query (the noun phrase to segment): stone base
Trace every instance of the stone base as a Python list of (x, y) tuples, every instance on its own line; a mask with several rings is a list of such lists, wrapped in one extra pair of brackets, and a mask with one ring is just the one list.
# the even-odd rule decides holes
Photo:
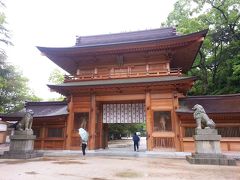
[(207, 154), (203, 153), (205, 154), (192, 154), (192, 156), (186, 156), (186, 159), (189, 163), (194, 164), (200, 164), (217, 165), (222, 165), (235, 166), (236, 164), (236, 160), (234, 159), (229, 158), (226, 156), (222, 154)]
[(44, 153), (40, 153), (33, 150), (34, 148), (34, 141), (36, 138), (35, 134), (34, 136), (32, 130), (18, 131), (20, 130), (14, 132), (16, 133), (9, 138), (11, 139), (9, 151), (5, 151), (4, 153), (0, 158), (5, 159), (27, 159), (31, 158), (42, 157)]
[(38, 152), (34, 151), (25, 152), (21, 151), (5, 151), (3, 155), (1, 157), (0, 155), (0, 159), (28, 159), (32, 158), (41, 157), (43, 156), (43, 153)]
[(221, 154), (221, 150), (220, 143), (221, 136), (219, 135), (218, 134), (216, 129), (213, 129), (208, 128), (204, 129), (195, 129), (195, 134), (193, 137), (195, 141), (196, 153), (199, 154), (210, 154), (212, 153), (217, 154)]

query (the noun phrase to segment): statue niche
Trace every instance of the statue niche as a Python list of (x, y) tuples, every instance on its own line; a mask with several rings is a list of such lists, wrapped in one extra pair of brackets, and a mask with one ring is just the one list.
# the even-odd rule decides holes
[(208, 128), (214, 129), (215, 128), (215, 124), (212, 119), (209, 118), (204, 109), (201, 105), (197, 104), (192, 108), (194, 110), (194, 114), (193, 114), (195, 121), (196, 119), (197, 129), (202, 129), (202, 126), (207, 129)]
[(32, 126), (33, 116), (34, 112), (30, 109), (28, 109), (25, 114), (23, 118), (19, 122), (16, 127), (16, 130), (23, 131), (25, 131), (32, 130)]

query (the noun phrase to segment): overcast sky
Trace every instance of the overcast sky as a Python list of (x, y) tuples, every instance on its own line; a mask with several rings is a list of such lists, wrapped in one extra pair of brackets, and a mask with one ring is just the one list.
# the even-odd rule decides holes
[(24, 76), (28, 77), (30, 89), (33, 89), (36, 95), (46, 100), (52, 97), (57, 97), (54, 93), (50, 92), (46, 84), (48, 84), (48, 78), (53, 69), (58, 67), (48, 59), (40, 54), (35, 46), (58, 47), (66, 47), (74, 45), (76, 35), (80, 36), (132, 31), (159, 28), (161, 23), (166, 20), (167, 15), (173, 10), (173, 5), (177, 0), (20, 0), (8, 0), (2, 1), (6, 4), (5, 12), (8, 24), (8, 28), (11, 32), (11, 40), (15, 46), (7, 48), (8, 61), (17, 66), (22, 70)]

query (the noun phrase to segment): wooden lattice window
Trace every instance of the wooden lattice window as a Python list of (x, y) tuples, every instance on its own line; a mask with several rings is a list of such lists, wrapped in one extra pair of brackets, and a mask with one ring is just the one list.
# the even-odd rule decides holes
[(185, 130), (184, 138), (185, 137), (192, 137), (193, 136), (195, 132), (195, 128), (190, 127), (186, 127)]
[[(216, 129), (218, 130), (218, 134), (222, 136), (223, 137), (240, 137), (240, 127), (217, 127)], [(185, 131), (184, 136), (185, 137), (192, 137), (195, 133), (195, 128), (193, 127), (186, 127), (184, 133)]]
[(220, 128), (216, 128), (218, 129), (218, 133), (223, 137), (240, 137), (240, 127), (218, 127)]
[(63, 137), (63, 128), (48, 128), (47, 138), (48, 137), (59, 137), (57, 138), (62, 137)]
[(41, 131), (40, 128), (33, 128), (34, 135), (36, 135), (36, 138), (40, 138), (41, 134), (40, 135)]

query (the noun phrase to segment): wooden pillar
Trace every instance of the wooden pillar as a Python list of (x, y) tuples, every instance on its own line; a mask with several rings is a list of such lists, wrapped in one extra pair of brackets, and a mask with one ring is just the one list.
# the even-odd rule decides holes
[(104, 124), (104, 148), (108, 148), (108, 144), (109, 130), (109, 124)]
[(89, 134), (90, 132), (89, 136), (90, 134), (89, 138), (90, 136), (89, 143), (89, 149), (91, 150), (95, 149), (96, 128), (96, 98), (95, 94), (92, 94), (91, 97), (91, 102), (90, 117), (90, 131)]
[(183, 130), (180, 119), (179, 118), (178, 116), (179, 124), (179, 129), (180, 137), (179, 135), (180, 141), (180, 151), (184, 151), (183, 144)]
[(152, 117), (151, 104), (151, 95), (150, 91), (146, 91), (145, 105), (146, 107), (146, 123), (147, 135), (146, 139), (147, 137), (147, 150), (149, 151), (153, 150), (153, 139), (152, 135), (153, 127)]
[(42, 123), (44, 124), (40, 124), (42, 125), (40, 137), (41, 139), (41, 149), (45, 149), (44, 145), (46, 138), (46, 126), (45, 128), (46, 124), (47, 123)]
[(71, 147), (72, 134), (74, 119), (73, 103), (73, 97), (71, 96), (69, 97), (68, 110), (69, 114), (67, 120), (67, 126), (66, 130), (67, 128), (66, 137), (66, 149), (70, 149)]
[(63, 142), (64, 146), (63, 144), (63, 149), (66, 149), (66, 145), (67, 141), (66, 142), (67, 132), (67, 121), (65, 118), (64, 127), (64, 144)]
[(104, 139), (103, 132), (103, 126), (102, 111), (102, 104), (100, 105), (99, 114), (99, 118), (98, 116), (99, 122), (98, 121), (99, 125), (99, 146), (100, 148), (104, 148), (103, 143), (103, 137)]
[(179, 120), (176, 113), (176, 108), (177, 110), (179, 106), (178, 103), (178, 97), (177, 92), (173, 92), (172, 96), (173, 108), (173, 115), (172, 119), (173, 117), (172, 123), (173, 121), (173, 126), (174, 130), (173, 128), (175, 135), (175, 145), (176, 151), (181, 151), (180, 144), (180, 125)]

